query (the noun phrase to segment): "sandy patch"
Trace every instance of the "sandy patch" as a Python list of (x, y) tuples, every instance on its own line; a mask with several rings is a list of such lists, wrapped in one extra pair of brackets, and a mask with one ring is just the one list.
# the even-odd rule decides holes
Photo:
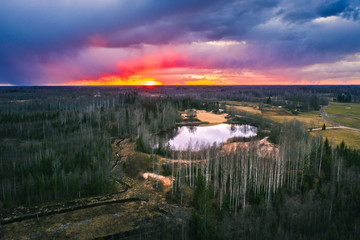
[(147, 172), (142, 175), (145, 180), (146, 178), (146, 180), (150, 178), (157, 179), (162, 182), (164, 186), (171, 186), (172, 184), (171, 177), (167, 177), (153, 173), (149, 173)]
[(191, 161), (192, 165), (194, 163), (200, 163), (205, 161), (207, 160), (181, 160), (175, 159), (161, 158), (160, 160), (163, 162), (170, 163), (168, 164), (176, 163), (180, 163), (181, 161), (181, 164), (190, 164)]
[(197, 113), (197, 118), (201, 121), (205, 122), (209, 122), (209, 124), (218, 124), (222, 123), (226, 121), (225, 116), (227, 116), (227, 114), (226, 113), (220, 114), (215, 114), (211, 112), (208, 112), (204, 110), (198, 110)]
[(273, 153), (277, 153), (278, 151), (278, 147), (268, 141), (268, 137), (266, 137), (262, 139), (254, 142), (253, 143), (249, 142), (236, 142), (225, 144), (223, 146), (221, 150), (223, 152), (236, 152), (238, 148), (246, 149), (250, 149), (248, 147), (257, 148), (257, 154), (261, 157), (268, 157)]

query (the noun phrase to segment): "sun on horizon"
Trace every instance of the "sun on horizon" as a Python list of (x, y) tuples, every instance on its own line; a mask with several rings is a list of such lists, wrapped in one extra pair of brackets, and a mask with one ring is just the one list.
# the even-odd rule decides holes
[(111, 75), (107, 76), (104, 76), (97, 79), (89, 80), (81, 80), (71, 81), (63, 85), (72, 86), (157, 86), (162, 85), (164, 84), (160, 81), (159, 81), (154, 78), (142, 78), (138, 76), (131, 78), (125, 79), (127, 78), (122, 78), (116, 75)]

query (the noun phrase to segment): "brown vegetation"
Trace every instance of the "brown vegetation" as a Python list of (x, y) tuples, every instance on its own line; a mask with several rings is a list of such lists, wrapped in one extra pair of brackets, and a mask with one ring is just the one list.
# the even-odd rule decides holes
[(290, 116), (293, 115), (284, 110), (262, 110), (262, 114), (266, 116)]

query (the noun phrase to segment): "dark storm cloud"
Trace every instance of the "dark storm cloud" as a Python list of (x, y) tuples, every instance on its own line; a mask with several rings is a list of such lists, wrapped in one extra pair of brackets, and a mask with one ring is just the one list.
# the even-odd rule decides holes
[[(4, 0), (0, 2), (0, 49), (0, 58), (8, 64), (14, 67), (18, 66), (18, 72), (28, 72), (22, 66), (24, 62), (33, 59), (33, 62), (39, 63), (50, 60), (54, 57), (59, 58), (64, 58), (89, 45), (89, 37), (98, 34), (105, 36), (117, 31), (119, 32), (124, 31), (156, 21), (160, 18), (180, 14), (183, 12), (196, 12), (216, 2), (212, 0), (198, 0), (172, 1), (164, 0), (142, 1), (115, 1), (111, 0), (99, 1), (87, 1), (83, 0), (77, 1), (53, 1), (37, 0), (31, 1), (9, 0)], [(8, 71), (8, 69), (3, 63), (0, 67), (1, 72)], [(19, 79), (16, 84), (26, 84), (28, 80)], [(130, 39), (129, 45), (137, 40), (135, 39)], [(4, 83), (8, 79), (0, 79)]]
[(348, 1), (340, 0), (338, 1), (325, 1), (318, 5), (317, 10), (318, 15), (322, 17), (325, 17), (337, 15), (343, 12), (348, 6)]
[[(228, 40), (247, 41), (251, 47), (252, 56), (248, 58), (241, 56), (238, 62), (234, 59), (229, 60), (231, 66), (244, 68), (284, 66), (300, 66), (309, 64), (336, 61), (349, 54), (354, 54), (360, 51), (360, 26), (358, 21), (359, 9), (359, 0), (338, 1), (312, 0), (257, 0), (253, 1), (239, 0), (192, 0), (178, 1), (160, 0), (118, 1), (114, 0), (94, 1), (81, 0), (75, 1), (66, 0), (58, 1), (32, 0), (34, 1), (2, 0), (0, 6), (0, 83), (29, 84), (44, 83), (40, 81), (44, 65), (51, 63), (64, 62), (70, 65), (77, 54), (91, 46), (101, 46), (107, 48), (141, 48), (142, 44), (162, 45), (167, 44), (174, 45), (200, 41)], [(319, 22), (316, 18), (338, 16), (338, 21)]]
[(22, 46), (30, 46), (38, 50), (56, 47), (61, 47), (69, 45), (74, 47), (74, 43), (83, 44), (88, 36), (94, 34), (107, 34), (117, 30), (125, 30), (154, 21), (159, 18), (174, 15), (183, 12), (194, 12), (213, 4), (213, 0), (207, 1), (203, 0), (191, 1), (176, 1), (178, 2), (164, 0), (142, 1), (131, 1), (127, 0), (123, 1), (58, 1), (54, 2), (44, 1), (31, 1), (25, 2), (17, 0), (8, 1), (1, 2), (0, 15), (0, 20), (2, 33), (0, 38), (0, 42), (10, 42)]
[(182, 12), (178, 14), (168, 15), (160, 17), (155, 21), (151, 22), (147, 22), (141, 25), (126, 29), (122, 29), (113, 33), (109, 34), (105, 40), (107, 46), (112, 47), (123, 47), (132, 46), (143, 43), (152, 44), (158, 44), (179, 43), (204, 40), (217, 40), (225, 38), (238, 38), (244, 35), (248, 30), (257, 25), (264, 22), (272, 16), (268, 11), (278, 4), (278, 1), (219, 1), (203, 8), (199, 11), (192, 10)]
[(281, 5), (281, 9), (279, 12), (282, 16), (285, 21), (292, 22), (303, 22), (310, 21), (315, 18), (320, 17), (325, 17), (342, 15), (344, 17), (355, 19), (358, 14), (359, 10), (359, 0), (305, 0), (301, 1), (297, 0), (296, 1), (288, 0), (284, 0)]

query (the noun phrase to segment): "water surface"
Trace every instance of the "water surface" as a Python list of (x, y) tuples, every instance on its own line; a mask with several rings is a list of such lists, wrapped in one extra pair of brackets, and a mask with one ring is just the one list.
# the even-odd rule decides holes
[(247, 138), (251, 137), (256, 136), (257, 132), (257, 128), (249, 125), (239, 125), (221, 124), (211, 126), (184, 126), (177, 129), (177, 135), (170, 139), (168, 142), (171, 148), (177, 150), (187, 150), (190, 144), (192, 150), (199, 150), (202, 145), (209, 146), (215, 142), (217, 145), (227, 141), (227, 139), (234, 137), (243, 137)]

